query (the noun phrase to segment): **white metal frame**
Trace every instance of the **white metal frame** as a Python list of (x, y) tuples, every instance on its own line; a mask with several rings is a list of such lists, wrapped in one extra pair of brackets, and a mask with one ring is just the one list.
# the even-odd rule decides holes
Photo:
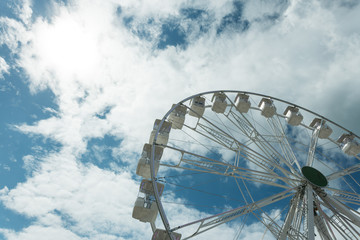
[[(191, 238), (215, 227), (249, 213), (254, 214), (277, 239), (314, 239), (314, 228), (316, 227), (322, 239), (335, 239), (336, 232), (346, 239), (350, 239), (357, 234), (360, 227), (360, 213), (348, 207), (347, 203), (354, 204), (360, 206), (360, 194), (356, 192), (351, 192), (329, 187), (320, 188), (305, 179), (301, 174), (301, 163), (297, 160), (291, 145), (288, 141), (280, 120), (284, 115), (277, 114), (267, 120), (274, 134), (270, 137), (265, 137), (257, 131), (252, 122), (243, 114), (236, 111), (233, 99), (228, 99), (230, 110), (224, 113), (226, 119), (236, 125), (249, 140), (254, 145), (262, 151), (257, 152), (245, 143), (239, 141), (226, 132), (219, 128), (203, 116), (199, 117), (205, 124), (198, 122), (195, 128), (184, 124), (185, 127), (229, 149), (236, 151), (236, 159), (244, 158), (262, 170), (245, 169), (235, 163), (231, 164), (220, 161), (168, 145), (162, 147), (180, 152), (182, 157), (177, 165), (161, 164), (163, 166), (175, 168), (188, 169), (195, 171), (227, 176), (240, 180), (245, 180), (282, 188), (286, 190), (263, 199), (251, 202), (243, 206), (188, 223), (174, 227), (170, 225), (157, 190), (157, 177), (155, 173), (154, 160), (156, 142), (160, 127), (159, 127), (152, 143), (152, 159), (150, 163), (151, 175), (156, 201), (161, 219), (170, 239), (175, 239), (171, 233), (188, 226), (198, 224), (197, 230), (191, 235), (183, 239)], [(187, 98), (174, 105), (161, 120), (160, 126), (164, 123), (170, 114), (177, 106), (182, 105), (196, 97), (219, 93), (242, 94), (271, 99), (275, 102), (279, 102), (295, 107), (328, 123), (345, 133), (360, 139), (357, 135), (328, 119), (312, 111), (289, 102), (262, 94), (238, 91), (212, 91), (195, 95)], [(282, 226), (278, 225), (273, 219), (256, 214), (255, 211), (279, 201), (291, 197), (288, 212)], [(318, 142), (319, 131), (304, 124), (299, 124), (303, 127), (313, 130), (310, 143), (306, 165), (313, 166), (316, 149)], [(326, 176), (329, 182), (360, 171), (360, 163), (334, 172)], [(281, 149), (275, 149), (268, 141), (278, 141)], [(331, 209), (332, 216), (322, 208)], [(328, 139), (332, 143), (336, 144), (336, 140)], [(156, 229), (155, 224), (151, 223), (152, 229)], [(250, 110), (260, 110), (252, 106)], [(354, 157), (360, 160), (359, 156)], [(184, 156), (194, 156), (189, 158)]]

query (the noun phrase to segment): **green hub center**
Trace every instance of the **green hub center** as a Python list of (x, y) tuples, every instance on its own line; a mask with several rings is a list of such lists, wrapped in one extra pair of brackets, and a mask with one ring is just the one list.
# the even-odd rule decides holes
[(314, 168), (308, 166), (304, 166), (301, 170), (305, 178), (312, 184), (319, 187), (323, 187), (327, 186), (328, 182), (326, 178), (321, 172)]

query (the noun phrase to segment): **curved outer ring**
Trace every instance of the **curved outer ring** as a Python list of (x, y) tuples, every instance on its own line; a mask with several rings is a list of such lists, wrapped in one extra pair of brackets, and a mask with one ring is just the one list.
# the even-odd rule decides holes
[(179, 102), (175, 105), (164, 115), (156, 132), (154, 139), (152, 143), (152, 149), (150, 165), (151, 177), (156, 202), (159, 212), (161, 218), (166, 231), (171, 239), (176, 240), (171, 233), (170, 226), (163, 208), (158, 191), (156, 180), (154, 163), (155, 159), (154, 160), (155, 154), (155, 145), (159, 131), (162, 125), (167, 118), (174, 109), (181, 104), (195, 97), (213, 93), (223, 92), (226, 93), (240, 93), (258, 96), (272, 99), (296, 107), (312, 114), (334, 125), (358, 138), (360, 138), (359, 136), (353, 133), (345, 128), (334, 122), (310, 110), (292, 103), (284, 100), (267, 95), (251, 92), (244, 91), (226, 90), (218, 90), (214, 91), (209, 91), (196, 94), (186, 98)]

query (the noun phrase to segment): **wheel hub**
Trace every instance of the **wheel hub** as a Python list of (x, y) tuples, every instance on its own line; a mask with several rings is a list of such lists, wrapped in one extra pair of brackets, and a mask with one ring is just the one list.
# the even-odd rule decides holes
[(328, 182), (326, 178), (321, 172), (314, 168), (309, 166), (304, 166), (301, 170), (303, 175), (307, 181), (316, 186), (320, 187), (324, 187), (328, 185)]

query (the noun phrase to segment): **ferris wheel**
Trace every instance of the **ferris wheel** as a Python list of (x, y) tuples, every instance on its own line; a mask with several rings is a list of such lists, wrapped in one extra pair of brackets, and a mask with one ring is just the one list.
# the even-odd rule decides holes
[(320, 115), (290, 102), (262, 94), (239, 91), (211, 91), (189, 97), (172, 106), (162, 119), (156, 119), (148, 142), (144, 146), (135, 172), (142, 178), (132, 217), (141, 221), (150, 223), (153, 232), (152, 240), (209, 239), (205, 237), (217, 233), (231, 232), (231, 237), (225, 234), (219, 237), (223, 239), (241, 239), (247, 225), (261, 223), (264, 239), (360, 239), (360, 150), (359, 137), (343, 127)]

